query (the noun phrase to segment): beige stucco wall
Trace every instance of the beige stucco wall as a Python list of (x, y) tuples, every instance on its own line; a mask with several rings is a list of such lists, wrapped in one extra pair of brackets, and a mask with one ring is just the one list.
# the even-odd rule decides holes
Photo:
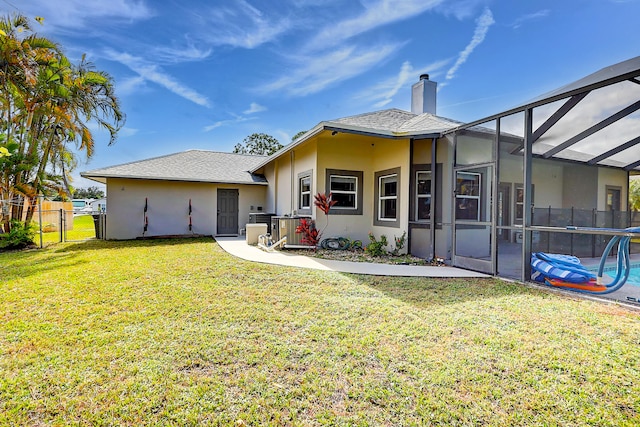
[[(318, 164), (316, 192), (328, 192), (326, 185), (326, 169), (363, 171), (363, 180), (361, 187), (363, 192), (362, 205), (362, 215), (330, 215), (329, 224), (325, 231), (325, 236), (342, 236), (362, 240), (364, 244), (368, 244), (368, 233), (372, 232), (377, 238), (384, 234), (392, 243), (394, 236), (400, 237), (404, 231), (408, 231), (409, 187), (410, 172), (409, 163), (409, 140), (395, 140), (340, 133), (334, 136), (327, 133), (318, 139)], [(376, 214), (375, 197), (375, 173), (400, 167), (400, 178), (398, 213), (400, 219), (398, 227), (374, 226), (373, 219)], [(317, 221), (320, 227), (324, 226), (326, 219), (322, 213), (316, 210)]]
[(628, 176), (627, 171), (608, 168), (598, 168), (598, 186), (597, 209), (602, 211), (607, 209), (606, 204), (606, 186), (620, 187), (621, 191), (621, 210), (627, 210), (628, 192)]
[(186, 235), (191, 234), (188, 228), (189, 222), (188, 207), (190, 198), (192, 209), (192, 230), (193, 234), (216, 235), (217, 188), (239, 189), (239, 207), (238, 218), (239, 228), (243, 228), (248, 220), (252, 205), (254, 213), (261, 206), (266, 207), (266, 186), (256, 185), (232, 185), (144, 180), (118, 179), (107, 179), (107, 214), (106, 235), (107, 239), (133, 239), (143, 236), (145, 197), (148, 202), (147, 216), (149, 225), (145, 236)]

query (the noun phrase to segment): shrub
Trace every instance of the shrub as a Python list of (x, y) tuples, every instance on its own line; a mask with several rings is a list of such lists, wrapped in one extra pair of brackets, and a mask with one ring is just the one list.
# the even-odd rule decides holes
[(401, 237), (396, 237), (394, 234), (394, 237), (395, 247), (393, 251), (393, 255), (399, 255), (401, 250), (404, 248), (406, 241), (406, 231), (404, 231)]
[(0, 234), (0, 249), (10, 250), (17, 249), (22, 249), (31, 245), (34, 245), (34, 239), (36, 232), (34, 225), (28, 225), (16, 220), (12, 220), (10, 230), (8, 233)]
[(388, 244), (387, 239), (385, 235), (381, 235), (379, 242), (376, 238), (372, 233), (368, 234), (370, 242), (365, 248), (365, 252), (372, 256), (381, 256), (386, 254), (388, 252), (383, 248)]
[(315, 225), (312, 220), (300, 219), (300, 225), (296, 229), (296, 233), (302, 233), (303, 235), (301, 241), (302, 243), (310, 246), (317, 247), (320, 240), (320, 235), (319, 231), (315, 227)]

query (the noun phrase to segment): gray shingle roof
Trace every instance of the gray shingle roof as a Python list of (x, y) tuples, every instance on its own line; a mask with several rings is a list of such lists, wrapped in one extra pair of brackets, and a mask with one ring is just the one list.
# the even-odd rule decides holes
[(463, 123), (428, 113), (418, 115), (410, 112), (397, 109), (388, 109), (379, 111), (352, 116), (324, 122), (327, 126), (341, 127), (339, 126), (360, 128), (376, 134), (376, 132), (400, 136), (409, 135), (437, 134), (460, 125)]
[(264, 160), (265, 156), (246, 155), (200, 150), (189, 150), (182, 152), (123, 164), (80, 173), (83, 177), (103, 182), (105, 178), (123, 178), (220, 183), (249, 184), (267, 184), (264, 176), (250, 173), (249, 171)]

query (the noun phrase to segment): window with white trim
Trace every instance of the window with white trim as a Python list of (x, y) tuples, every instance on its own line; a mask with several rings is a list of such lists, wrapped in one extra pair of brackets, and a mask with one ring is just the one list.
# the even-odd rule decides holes
[(349, 209), (356, 210), (358, 207), (357, 203), (358, 179), (356, 176), (330, 175), (330, 192), (332, 195), (332, 200), (337, 202), (331, 209)]
[(416, 198), (415, 221), (426, 221), (430, 219), (431, 201), (431, 171), (416, 171)]
[(378, 178), (379, 192), (379, 201), (378, 220), (383, 221), (395, 221), (397, 217), (398, 181), (398, 174), (391, 174), (389, 175), (381, 176)]
[(311, 208), (311, 176), (307, 175), (299, 178), (299, 204), (298, 208), (302, 210)]
[(363, 197), (363, 171), (356, 171), (332, 169), (326, 169), (326, 180), (325, 188), (327, 193), (331, 193), (332, 199), (336, 204), (332, 206), (329, 212), (330, 215), (362, 215), (363, 211), (362, 205)]

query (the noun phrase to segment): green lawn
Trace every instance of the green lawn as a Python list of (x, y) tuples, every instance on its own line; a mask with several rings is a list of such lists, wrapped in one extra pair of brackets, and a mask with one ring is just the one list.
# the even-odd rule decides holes
[[(75, 241), (84, 240), (92, 238), (95, 238), (95, 228), (93, 218), (91, 215), (79, 215), (73, 217), (73, 230), (66, 231), (66, 241)], [(47, 245), (60, 242), (60, 230), (51, 232), (43, 233), (43, 244)], [(34, 241), (39, 245), (39, 234), (35, 234)]]
[(496, 280), (392, 278), (349, 275), (249, 263), (230, 257), (211, 239), (115, 242), (92, 240), (0, 255), (0, 425), (174, 426), (179, 425), (366, 425), (407, 426), (415, 425), (640, 426), (640, 314), (617, 306), (568, 298)]

